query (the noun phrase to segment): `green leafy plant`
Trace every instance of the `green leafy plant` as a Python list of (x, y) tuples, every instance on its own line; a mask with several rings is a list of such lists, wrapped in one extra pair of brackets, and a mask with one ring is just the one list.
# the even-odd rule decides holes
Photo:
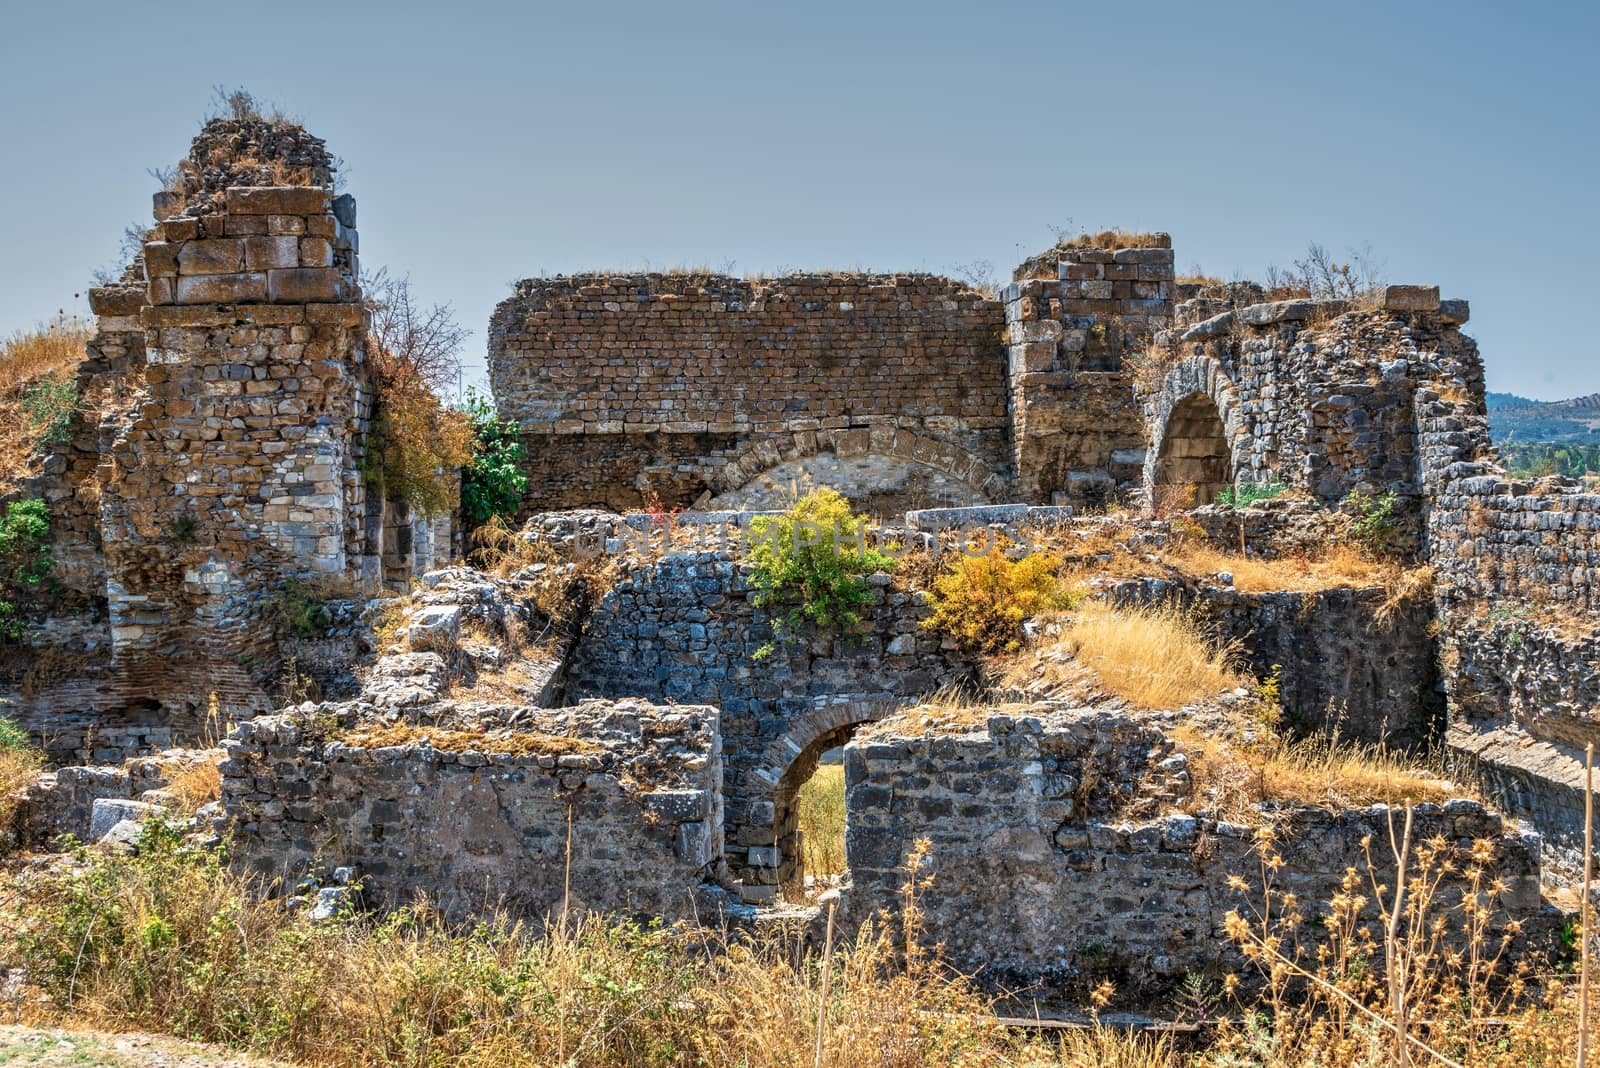
[(69, 437), (72, 417), (78, 403), (78, 393), (74, 378), (64, 373), (43, 376), (23, 387), (18, 399), (29, 435), (36, 441), (36, 446), (58, 446), (66, 443)]
[(1052, 554), (1032, 553), (1012, 561), (999, 546), (983, 556), (959, 556), (950, 569), (936, 578), (929, 593), (934, 612), (921, 622), (924, 627), (952, 635), (966, 650), (988, 654), (1015, 652), (1023, 646), (1023, 621), (1042, 612), (1073, 607), (1080, 599), (1076, 591), (1063, 587), (1056, 576), (1061, 561)]
[(520, 439), (520, 427), (514, 420), (500, 420), (489, 399), (476, 391), (468, 389), (465, 408), (474, 438), (473, 455), (462, 474), (462, 510), (465, 521), (472, 526), (480, 526), (493, 518), (512, 516), (520, 505), (528, 483), (525, 471), (526, 451)]
[(1400, 504), (1398, 496), (1392, 492), (1377, 496), (1367, 495), (1358, 491), (1351, 494), (1348, 499), (1349, 507), (1354, 510), (1353, 538), (1367, 551), (1380, 555), (1389, 551), (1393, 546), (1394, 539), (1401, 529)]
[(1235, 509), (1245, 508), (1259, 501), (1276, 498), (1287, 491), (1288, 487), (1284, 484), (1269, 480), (1262, 483), (1247, 483), (1238, 487), (1227, 487), (1216, 496), (1216, 503)]
[(266, 601), (264, 616), (279, 634), (308, 639), (320, 636), (330, 623), (330, 616), (324, 603), (298, 581), (290, 580)]
[(23, 626), (16, 602), (20, 598), (36, 595), (43, 586), (52, 566), (50, 551), (50, 522), (48, 509), (44, 501), (36, 498), (10, 502), (0, 520), (0, 639), (15, 640), (22, 636)]
[(893, 569), (894, 560), (866, 544), (867, 518), (852, 513), (848, 501), (834, 490), (824, 488), (811, 491), (782, 515), (757, 517), (750, 526), (751, 545), (747, 555), (754, 568), (755, 604), (775, 610), (774, 627), (780, 636), (804, 623), (852, 632), (861, 624), (862, 612), (872, 599), (865, 575)]

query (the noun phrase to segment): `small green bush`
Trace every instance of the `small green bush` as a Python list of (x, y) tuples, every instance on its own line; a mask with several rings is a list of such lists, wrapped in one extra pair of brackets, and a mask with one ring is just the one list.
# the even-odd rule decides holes
[(491, 518), (512, 516), (520, 506), (528, 481), (525, 471), (526, 451), (520, 440), (520, 426), (513, 420), (500, 420), (489, 400), (475, 390), (468, 390), (466, 407), (474, 437), (473, 457), (462, 473), (462, 512), (467, 525), (475, 527), (487, 523)]
[(866, 544), (867, 518), (852, 513), (848, 501), (833, 489), (813, 490), (782, 515), (757, 517), (750, 525), (751, 544), (747, 556), (754, 565), (755, 604), (784, 612), (773, 621), (779, 636), (805, 623), (852, 632), (861, 624), (863, 609), (872, 601), (865, 575), (894, 568), (894, 560)]
[(1227, 487), (1216, 497), (1216, 503), (1235, 509), (1245, 508), (1259, 501), (1276, 498), (1286, 492), (1288, 487), (1284, 484), (1269, 480), (1263, 483), (1250, 483), (1237, 487)]
[(1356, 492), (1349, 495), (1348, 504), (1355, 516), (1352, 531), (1353, 538), (1367, 551), (1379, 556), (1391, 550), (1396, 536), (1401, 528), (1401, 519), (1399, 515), (1400, 501), (1393, 491), (1378, 497)]
[(38, 498), (10, 502), (0, 520), (0, 640), (15, 640), (21, 637), (24, 627), (15, 601), (37, 593), (43, 586), (52, 566), (50, 554), (50, 520), (46, 503)]
[(57, 446), (65, 444), (69, 438), (72, 416), (79, 400), (75, 380), (65, 373), (41, 377), (22, 388), (19, 399), (24, 421), (30, 436), (41, 446)]
[(310, 639), (319, 637), (331, 622), (325, 604), (296, 580), (288, 580), (265, 604), (265, 617), (279, 635)]
[(988, 654), (1010, 653), (1022, 648), (1024, 620), (1042, 612), (1073, 607), (1079, 599), (1077, 592), (1063, 587), (1055, 576), (1061, 561), (1051, 554), (1033, 553), (1012, 561), (1000, 547), (982, 556), (963, 556), (935, 580), (930, 595), (934, 612), (922, 622), (923, 627), (953, 635), (966, 651)]
[(27, 732), (11, 718), (0, 716), (0, 753), (13, 753), (31, 748), (31, 742)]

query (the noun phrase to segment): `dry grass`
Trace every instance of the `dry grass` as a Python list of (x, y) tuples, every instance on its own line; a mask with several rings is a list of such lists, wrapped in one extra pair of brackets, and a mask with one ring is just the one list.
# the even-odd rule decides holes
[(69, 397), (73, 389), (76, 369), (85, 357), (85, 346), (94, 331), (84, 320), (63, 317), (30, 331), (19, 332), (0, 343), (0, 493), (11, 492), (32, 467), (34, 452), (49, 430), (45, 414), (26, 397)]
[(183, 815), (192, 815), (205, 805), (221, 798), (221, 783), (220, 764), (226, 755), (222, 750), (216, 750), (206, 754), (205, 758), (175, 773), (164, 790), (174, 799)]
[(1091, 680), (1107, 692), (1145, 710), (1173, 709), (1195, 704), (1244, 683), (1235, 666), (1236, 650), (1215, 645), (1195, 615), (1167, 605), (1149, 605), (1118, 608), (1092, 601), (1076, 612), (1060, 618), (1060, 635), (1055, 641), (1029, 649), (1001, 669), (1000, 682), (1006, 688), (1034, 692), (1078, 689)]
[(1196, 809), (1211, 810), (1228, 819), (1259, 821), (1261, 804), (1307, 804), (1336, 809), (1356, 808), (1378, 803), (1440, 802), (1473, 794), (1472, 790), (1446, 777), (1442, 768), (1422, 760), (1331, 736), (1316, 736), (1299, 741), (1284, 740), (1258, 723), (1248, 744), (1213, 726), (1180, 725), (1171, 734), (1177, 746), (1189, 756)]
[(1112, 251), (1126, 249), (1164, 247), (1171, 242), (1167, 235), (1118, 229), (1108, 229), (1093, 233), (1085, 232), (1060, 244), (1064, 248), (1091, 248)]
[(522, 756), (581, 754), (593, 754), (605, 751), (599, 745), (579, 737), (548, 734), (534, 731), (490, 732), (447, 730), (403, 724), (384, 726), (363, 726), (337, 734), (331, 739), (352, 747), (368, 749), (426, 745), (437, 751), (455, 753), (473, 751), (489, 754), (506, 754)]
[(879, 721), (862, 726), (857, 737), (881, 737), (893, 734), (955, 733), (986, 729), (990, 715), (1028, 708), (1027, 702), (996, 702), (971, 689), (960, 686), (945, 686), (913, 705), (897, 710)]
[(0, 745), (0, 841), (9, 831), (18, 809), (21, 792), (31, 785), (43, 770), (44, 762), (40, 753), (27, 745)]
[(843, 765), (818, 765), (812, 777), (798, 791), (795, 802), (798, 824), (801, 834), (803, 867), (806, 875), (821, 876), (843, 874), (847, 869), (844, 847), (845, 826), (844, 775)]
[(1415, 577), (1406, 579), (1400, 565), (1392, 561), (1371, 557), (1348, 545), (1332, 545), (1319, 555), (1303, 557), (1284, 557), (1270, 560), (1218, 550), (1208, 544), (1181, 538), (1163, 555), (1163, 559), (1182, 572), (1195, 577), (1210, 577), (1220, 573), (1232, 574), (1234, 587), (1242, 592), (1257, 593), (1286, 591), (1313, 592), (1337, 588), (1397, 587), (1402, 583), (1415, 584)]

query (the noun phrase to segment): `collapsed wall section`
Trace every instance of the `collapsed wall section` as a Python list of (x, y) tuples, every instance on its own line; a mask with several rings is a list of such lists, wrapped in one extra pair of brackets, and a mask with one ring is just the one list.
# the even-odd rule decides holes
[[(941, 944), (952, 965), (998, 986), (1081, 993), (1109, 978), (1123, 995), (1168, 991), (1188, 973), (1245, 965), (1223, 932), (1226, 912), (1262, 902), (1262, 828), (1187, 813), (1188, 764), (1159, 730), (1120, 713), (1042, 708), (996, 715), (966, 730), (935, 729), (889, 720), (845, 746), (847, 857), (853, 881), (844, 909), (851, 918), (900, 913), (909, 856), (923, 855), (918, 874), (932, 878), (916, 899), (926, 941)], [(1474, 841), (1488, 841), (1491, 869), (1502, 887), (1491, 902), (1493, 934), (1537, 914), (1541, 908), (1539, 839), (1514, 832), (1476, 801), (1416, 806), (1415, 841), (1442, 840), (1456, 865), (1434, 898), (1440, 908), (1459, 900)], [(1308, 807), (1280, 814), (1271, 840), (1285, 863), (1272, 874), (1276, 891), (1294, 893), (1302, 902), (1327, 902), (1340, 892), (1348, 868), (1364, 873), (1369, 840), (1379, 879), (1393, 879), (1393, 863), (1376, 844), (1388, 842), (1390, 812), (1377, 807), (1341, 813)], [(1243, 894), (1228, 884), (1236, 876), (1248, 886)], [(1363, 919), (1376, 919), (1370, 903)]]
[(501, 907), (518, 916), (542, 919), (567, 909), (691, 920), (721, 851), (721, 768), (716, 709), (620, 700), (538, 712), (511, 730), (485, 734), (471, 747), (434, 748), (427, 729), (414, 727), (402, 741), (375, 749), (317, 736), (317, 723), (290, 715), (265, 717), (238, 726), (225, 746), (221, 795), (239, 862), (263, 875), (291, 877), (353, 865), (372, 901), (391, 908), (423, 896), (453, 917), (481, 915)]
[(766, 503), (750, 487), (811, 479), (838, 487), (859, 502), (893, 510), (940, 502), (970, 503), (997, 495), (1004, 484), (1006, 408), (1000, 306), (961, 284), (931, 275), (800, 274), (770, 279), (737, 279), (720, 275), (590, 274), (524, 281), (496, 310), (490, 324), (489, 373), (500, 416), (520, 423), (530, 452), (528, 502), (534, 510), (590, 506), (635, 509), (654, 496), (670, 507), (730, 496), (740, 507)]

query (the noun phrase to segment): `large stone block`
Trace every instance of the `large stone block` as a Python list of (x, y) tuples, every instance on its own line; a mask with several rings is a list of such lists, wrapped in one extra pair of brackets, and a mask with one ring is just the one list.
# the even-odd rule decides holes
[(330, 268), (294, 268), (271, 271), (267, 273), (268, 297), (272, 303), (330, 303), (338, 301), (343, 294), (343, 281), (338, 271)]
[(98, 316), (122, 316), (137, 315), (144, 303), (144, 297), (140, 288), (116, 285), (91, 288), (89, 292), (90, 309)]
[(262, 273), (209, 274), (181, 276), (178, 280), (176, 296), (178, 304), (237, 303), (259, 303), (268, 300), (268, 276)]
[(299, 267), (299, 239), (291, 235), (277, 236), (256, 236), (245, 239), (246, 268), (253, 271), (263, 271)]
[(323, 189), (316, 187), (234, 187), (227, 190), (224, 197), (229, 214), (275, 215), (310, 215), (326, 213), (329, 209), (330, 195)]
[(245, 271), (244, 245), (240, 239), (217, 238), (185, 242), (177, 254), (178, 273), (185, 275), (216, 275)]
[(1382, 307), (1387, 310), (1421, 312), (1438, 311), (1441, 305), (1439, 286), (1405, 285), (1387, 285), (1381, 288), (1380, 294)]

